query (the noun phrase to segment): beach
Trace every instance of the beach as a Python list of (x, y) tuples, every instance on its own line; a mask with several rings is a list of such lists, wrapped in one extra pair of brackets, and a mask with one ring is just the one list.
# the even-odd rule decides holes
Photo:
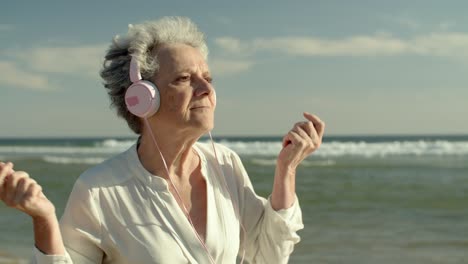
[[(415, 264), (440, 263), (448, 264), (468, 263), (468, 136), (344, 136), (326, 137), (320, 149), (304, 161), (297, 171), (297, 192), (302, 210), (305, 228), (299, 232), (301, 240), (291, 256), (290, 263), (376, 263), (380, 264), (401, 263)], [(134, 138), (88, 138), (84, 139), (0, 139), (0, 160), (14, 161), (16, 169), (27, 170), (43, 187), (46, 194), (56, 205), (58, 216), (62, 213), (68, 196), (75, 180), (86, 169), (130, 147), (134, 142)], [(258, 194), (267, 197), (272, 187), (276, 156), (281, 147), (281, 139), (277, 137), (215, 137), (215, 141), (231, 148), (239, 154)], [(7, 208), (1, 203), (0, 208), (0, 263), (28, 263), (32, 251), (33, 239), (30, 219), (25, 215)]]

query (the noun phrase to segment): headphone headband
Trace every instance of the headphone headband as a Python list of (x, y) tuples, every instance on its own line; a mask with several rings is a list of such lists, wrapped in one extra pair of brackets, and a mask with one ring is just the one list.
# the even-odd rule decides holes
[(130, 68), (129, 73), (131, 82), (134, 83), (138, 82), (138, 81), (142, 80), (141, 74), (139, 69), (139, 65), (137, 59), (136, 60), (135, 56), (131, 55)]

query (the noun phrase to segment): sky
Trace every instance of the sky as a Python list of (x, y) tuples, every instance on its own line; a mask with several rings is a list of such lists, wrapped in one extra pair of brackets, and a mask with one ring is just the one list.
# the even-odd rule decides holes
[(217, 95), (214, 136), (282, 136), (297, 122), (303, 120), (302, 112), (307, 111), (318, 115), (326, 124), (326, 135), (461, 134), (468, 133), (468, 1), (399, 1), (332, 1), (144, 1), (140, 0), (124, 1), (2, 1), (0, 13), (0, 137), (115, 137), (133, 135), (124, 120), (118, 118), (113, 110), (98, 74), (106, 50), (115, 35), (125, 35), (129, 25), (168, 16), (185, 16), (191, 18), (205, 34), (210, 52), (208, 62), (212, 72)]

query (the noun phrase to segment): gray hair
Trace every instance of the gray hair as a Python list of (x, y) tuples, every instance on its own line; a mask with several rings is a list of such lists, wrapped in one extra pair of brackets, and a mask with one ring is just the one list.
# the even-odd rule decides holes
[(129, 72), (131, 56), (135, 57), (139, 64), (142, 79), (149, 80), (159, 71), (159, 62), (155, 52), (158, 47), (163, 44), (186, 44), (198, 49), (206, 60), (208, 55), (208, 50), (203, 34), (189, 18), (181, 17), (164, 17), (154, 21), (147, 21), (141, 24), (131, 25), (130, 23), (127, 35), (123, 37), (115, 36), (112, 43), (107, 51), (100, 75), (104, 81), (104, 86), (108, 91), (111, 102), (111, 106), (116, 108), (117, 115), (125, 119), (129, 127), (137, 134), (141, 134), (141, 122), (139, 118), (130, 113), (127, 109), (124, 98), (126, 90), (131, 84)]

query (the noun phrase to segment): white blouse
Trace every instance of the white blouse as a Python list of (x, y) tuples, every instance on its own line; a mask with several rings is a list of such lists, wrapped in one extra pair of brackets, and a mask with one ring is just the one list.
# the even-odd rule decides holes
[[(67, 252), (64, 256), (54, 255), (45, 255), (34, 248), (33, 263), (73, 263), (77, 264), (114, 263), (210, 263), (207, 253), (197, 238), (194, 230), (180, 207), (170, 192), (166, 180), (149, 173), (139, 161), (136, 144), (126, 151), (84, 172), (75, 183), (63, 216), (60, 221), (60, 227)], [(245, 247), (245, 263), (287, 263), (295, 245), (300, 239), (296, 232), (303, 227), (301, 210), (297, 198), (292, 207), (284, 210), (274, 211), (269, 201), (255, 194), (250, 180), (237, 154), (223, 145), (215, 144), (222, 172), (216, 161), (211, 144), (195, 143), (194, 148), (200, 157), (202, 174), (206, 181), (207, 189), (207, 223), (205, 244), (216, 263), (237, 263)], [(240, 227), (233, 204), (237, 204), (246, 232), (246, 238)], [(225, 179), (231, 194), (224, 190), (226, 185), (223, 181)]]

